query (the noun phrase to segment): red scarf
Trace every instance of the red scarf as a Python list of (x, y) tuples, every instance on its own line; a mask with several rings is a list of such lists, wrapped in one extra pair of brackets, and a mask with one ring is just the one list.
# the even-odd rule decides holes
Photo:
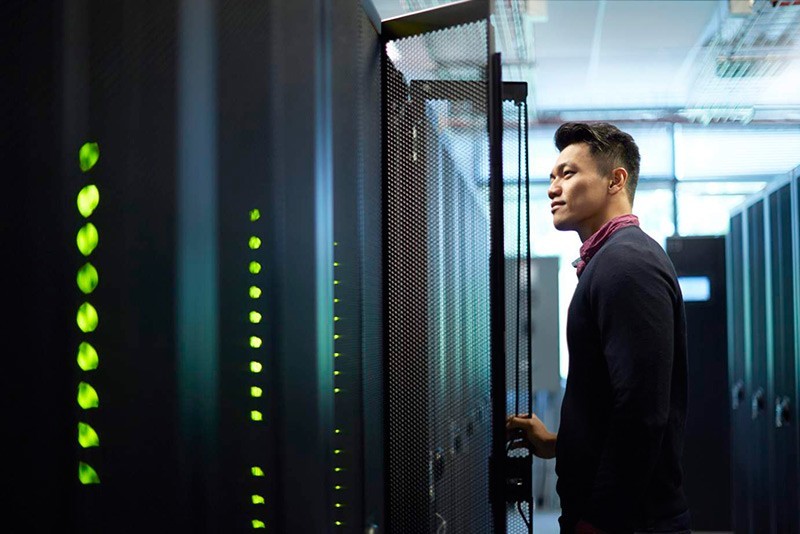
[(630, 226), (639, 226), (639, 220), (637, 216), (632, 214), (626, 214), (613, 218), (606, 222), (603, 226), (584, 242), (580, 249), (580, 257), (572, 263), (577, 269), (577, 275), (580, 276), (586, 265), (590, 260), (603, 245), (608, 238), (619, 229)]

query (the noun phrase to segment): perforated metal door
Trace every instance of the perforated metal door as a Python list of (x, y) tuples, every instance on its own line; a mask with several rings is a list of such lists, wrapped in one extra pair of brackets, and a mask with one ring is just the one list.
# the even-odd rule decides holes
[(390, 532), (415, 533), (492, 532), (488, 461), (491, 451), (489, 254), (490, 250), (487, 49), (487, 20), (388, 41), (385, 75), (387, 292), (388, 502)]

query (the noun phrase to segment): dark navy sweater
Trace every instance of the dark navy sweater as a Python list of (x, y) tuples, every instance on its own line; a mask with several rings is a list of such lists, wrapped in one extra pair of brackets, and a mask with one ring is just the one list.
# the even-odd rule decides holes
[(650, 528), (682, 514), (688, 519), (687, 503), (682, 487), (681, 461), (687, 403), (687, 354), (684, 303), (673, 265), (661, 246), (635, 225), (616, 230), (590, 260), (581, 275), (568, 311), (567, 333), (569, 368), (556, 446), (557, 489), (561, 503), (563, 532), (569, 531), (573, 522), (582, 519), (608, 532), (629, 532)]

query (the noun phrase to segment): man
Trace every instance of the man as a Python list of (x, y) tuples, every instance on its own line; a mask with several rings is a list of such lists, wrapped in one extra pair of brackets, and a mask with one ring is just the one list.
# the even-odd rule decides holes
[(638, 178), (640, 155), (632, 136), (609, 124), (565, 123), (555, 133), (555, 143), (560, 152), (550, 177), (549, 195), (554, 225), (560, 231), (576, 231), (583, 243), (576, 265), (579, 280), (568, 311), (567, 336), (570, 360), (558, 434), (551, 433), (536, 416), (508, 418), (508, 433), (521, 431), (534, 454), (544, 458), (556, 457), (557, 489), (563, 509), (559, 521), (563, 533), (689, 532), (689, 510), (683, 490), (681, 460), (687, 402), (687, 365), (684, 305), (674, 268), (661, 246), (639, 228), (638, 218), (631, 213)]

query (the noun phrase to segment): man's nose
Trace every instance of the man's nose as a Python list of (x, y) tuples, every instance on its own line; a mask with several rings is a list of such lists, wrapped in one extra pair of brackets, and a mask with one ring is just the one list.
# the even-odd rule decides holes
[(547, 192), (548, 193), (548, 197), (552, 200), (561, 194), (561, 190), (560, 186), (557, 186), (555, 182), (554, 182), (550, 184), (550, 185)]

